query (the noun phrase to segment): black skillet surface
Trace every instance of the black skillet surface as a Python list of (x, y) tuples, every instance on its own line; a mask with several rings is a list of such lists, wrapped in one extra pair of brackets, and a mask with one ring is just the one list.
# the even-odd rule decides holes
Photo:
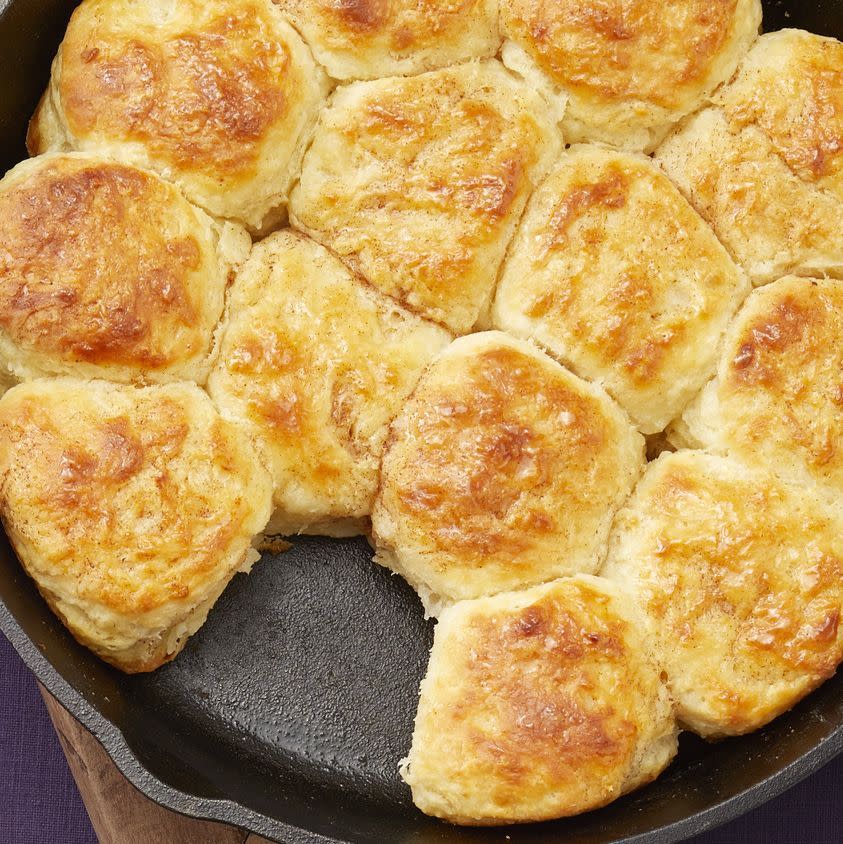
[[(433, 633), (413, 593), (400, 579), (373, 565), (365, 541), (301, 538), (288, 553), (264, 559), (249, 577), (238, 576), (211, 614), (210, 619), (175, 662), (150, 675), (128, 677), (108, 667), (75, 642), (48, 610), (0, 533), (0, 626), (38, 678), (98, 737), (123, 773), (148, 796), (173, 810), (235, 824), (289, 844), (364, 842), (371, 844), (465, 844), (485, 842), (597, 844), (612, 841), (673, 842), (729, 820), (785, 790), (843, 750), (843, 676), (837, 676), (790, 713), (759, 733), (711, 746), (685, 735), (678, 759), (657, 782), (603, 810), (566, 821), (507, 829), (465, 830), (438, 823), (416, 812), (396, 768), (409, 746), (418, 685), (424, 671)], [(75, 3), (70, 0), (0, 0), (0, 173), (23, 157), (26, 121), (47, 81), (50, 61)], [(822, 34), (843, 36), (843, 1), (779, 2), (766, 2), (766, 29), (797, 25)]]

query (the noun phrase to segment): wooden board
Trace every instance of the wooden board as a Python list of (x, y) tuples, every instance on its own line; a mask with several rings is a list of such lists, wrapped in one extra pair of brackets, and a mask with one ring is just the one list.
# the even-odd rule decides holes
[(111, 761), (98, 741), (55, 700), (44, 688), (39, 686), (43, 698), (96, 833), (101, 844), (149, 844), (161, 842), (168, 844), (268, 844), (265, 839), (230, 826), (192, 819), (167, 810), (145, 797), (130, 784)]

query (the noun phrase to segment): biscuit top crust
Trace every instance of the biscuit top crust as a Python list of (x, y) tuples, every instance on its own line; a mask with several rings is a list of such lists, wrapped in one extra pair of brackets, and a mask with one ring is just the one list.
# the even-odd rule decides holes
[(446, 331), (399, 308), (395, 303), (355, 278), (335, 256), (307, 237), (285, 229), (259, 243), (238, 276), (230, 296), (230, 315), (217, 364), (208, 381), (211, 394), (224, 413), (246, 421), (268, 451), (276, 477), (276, 501), (290, 518), (299, 517), (301, 524), (331, 518), (369, 516), (388, 424), (401, 409), (428, 360), (451, 340)]
[(222, 311), (226, 271), (219, 263), (211, 220), (188, 204), (175, 189), (150, 173), (102, 159), (75, 155), (52, 155), (20, 164), (0, 184), (0, 217), (5, 221), (0, 236), (0, 328), (14, 344), (34, 355), (32, 366), (24, 365), (24, 374), (54, 372), (78, 362), (111, 371), (124, 367), (140, 377), (203, 358), (208, 353), (211, 333)]
[(179, 384), (145, 388), (123, 387), (104, 382), (58, 379), (25, 383), (7, 392), (0, 404), (0, 506), (8, 534), (39, 587), (88, 616), (95, 626), (109, 628), (115, 616), (120, 618), (110, 636), (128, 635), (134, 622), (147, 633), (185, 615), (244, 563), (252, 536), (263, 528), (269, 513), (270, 481), (238, 429), (218, 418), (208, 397), (195, 385)]
[(588, 110), (627, 104), (634, 108), (625, 116), (634, 122), (650, 120), (655, 125), (662, 121), (657, 114), (675, 113), (677, 118), (697, 107), (702, 96), (730, 74), (740, 55), (733, 55), (743, 40), (755, 37), (762, 12), (758, 0), (668, 0), (656, 3), (649, 0), (610, 0), (590, 3), (579, 0), (501, 0), (501, 26), (503, 34), (516, 42), (555, 85), (571, 95), (576, 116), (584, 118)]
[(617, 515), (605, 575), (630, 588), (644, 608), (661, 643), (673, 693), (679, 702), (679, 719), (704, 735), (736, 734), (756, 729), (793, 705), (802, 696), (833, 674), (843, 655), (843, 629), (839, 624), (843, 601), (843, 518), (809, 487), (786, 487), (772, 473), (751, 471), (730, 460), (700, 452), (679, 452), (659, 458), (647, 471), (629, 505)]
[(446, 611), (438, 625), (429, 674), (425, 681), (407, 775), (417, 801), (421, 799), (429, 810), (458, 821), (460, 810), (477, 809), (486, 822), (567, 816), (594, 808), (622, 794), (634, 774), (641, 748), (657, 737), (670, 745), (674, 735), (672, 714), (655, 666), (645, 653), (633, 620), (622, 608), (622, 600), (611, 583), (581, 576), (519, 593), (462, 603)]
[(804, 467), (812, 478), (826, 482), (843, 491), (843, 281), (802, 279), (790, 277), (753, 292), (729, 333), (719, 371), (717, 392), (720, 406), (716, 425), (725, 446), (739, 452), (743, 459), (766, 461), (775, 469)]
[[(184, 0), (180, 2), (117, 0), (85, 0), (73, 14), (54, 69), (54, 96), (74, 147), (114, 146), (117, 153), (148, 164), (181, 184), (192, 199), (215, 214), (240, 218), (242, 213), (250, 224), (259, 225), (258, 209), (289, 187), (287, 168), (321, 93), (321, 73), (300, 38), (269, 0)], [(248, 190), (239, 208), (222, 193)]]
[(798, 30), (784, 30), (762, 36), (743, 62), (735, 79), (718, 93), (715, 101), (722, 105), (732, 123), (741, 128), (752, 125), (762, 130), (770, 140), (775, 151), (801, 179), (827, 190), (843, 201), (843, 42)]
[(338, 79), (368, 79), (402, 73), (417, 73), (467, 59), (493, 56), (500, 45), (496, 0), (338, 0), (274, 0), (310, 44), (316, 56), (332, 76)]
[(256, 3), (180, 3), (198, 12), (200, 8), (217, 11), (217, 15), (199, 14), (202, 25), (178, 32), (174, 21), (156, 20), (153, 13), (142, 23), (133, 2), (127, 5), (128, 19), (115, 14), (124, 3), (108, 0), (88, 0), (71, 21), (62, 50), (61, 96), (71, 133), (83, 137), (92, 134), (143, 141), (155, 156), (180, 169), (207, 171), (226, 179), (255, 168), (259, 147), (270, 125), (286, 116), (295, 79), (289, 79), (290, 51), (274, 35)]
[(749, 286), (713, 233), (662, 172), (642, 156), (591, 146), (573, 146), (532, 198), (505, 265), (493, 310), (494, 325), (534, 338), (583, 377), (600, 382), (626, 408), (645, 433), (659, 432), (674, 418), (713, 373), (719, 339)]
[(530, 345), (494, 331), (455, 341), (428, 369), (401, 417), (396, 421), (382, 469), (381, 494), (373, 521), (377, 540), (412, 558), (417, 552), (422, 570), (409, 572), (436, 593), (457, 599), (492, 593), (545, 581), (562, 573), (595, 569), (611, 515), (637, 478), (643, 460), (643, 441), (607, 395), (563, 369)]
[(843, 221), (843, 205), (835, 195), (797, 176), (776, 151), (771, 140), (756, 126), (748, 125), (742, 130), (731, 124), (722, 108), (708, 108), (698, 113), (658, 149), (656, 159), (704, 218), (710, 223), (722, 242), (756, 285), (765, 284), (790, 274), (818, 277), (843, 277), (843, 244), (839, 235)]
[(373, 285), (415, 311), (458, 333), (470, 331), (490, 297), (505, 249), (529, 194), (561, 147), (561, 138), (540, 96), (512, 77), (496, 60), (465, 64), (413, 77), (355, 83), (339, 90), (322, 116), (313, 144), (305, 157), (301, 181), (292, 196), (291, 212), (294, 222), (332, 250)]

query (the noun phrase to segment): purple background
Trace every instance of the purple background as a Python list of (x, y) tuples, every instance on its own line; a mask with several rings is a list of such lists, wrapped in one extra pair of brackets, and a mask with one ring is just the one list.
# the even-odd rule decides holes
[[(0, 633), (0, 844), (96, 844), (96, 839), (33, 678), (5, 638)], [(843, 840), (843, 756), (814, 776), (765, 806), (726, 826), (693, 840), (695, 844), (834, 844)]]

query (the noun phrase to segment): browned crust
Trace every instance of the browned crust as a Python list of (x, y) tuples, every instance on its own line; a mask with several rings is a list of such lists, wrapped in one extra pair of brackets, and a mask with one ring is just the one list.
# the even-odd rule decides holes
[(0, 215), (5, 220), (3, 244), (7, 258), (0, 258), (0, 327), (15, 344), (62, 361), (127, 366), (143, 370), (159, 370), (203, 355), (210, 340), (198, 297), (202, 269), (212, 276), (208, 281), (222, 287), (215, 258), (209, 267), (201, 222), (186, 203), (172, 205), (178, 197), (174, 190), (150, 174), (120, 164), (59, 157), (0, 192)]

